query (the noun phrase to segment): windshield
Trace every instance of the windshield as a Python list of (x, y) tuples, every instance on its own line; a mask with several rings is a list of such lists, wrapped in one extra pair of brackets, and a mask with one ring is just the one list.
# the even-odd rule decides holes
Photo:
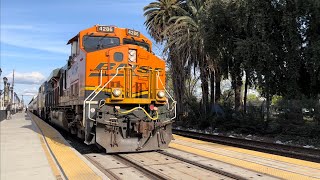
[(144, 42), (136, 41), (132, 39), (123, 39), (123, 44), (132, 44), (137, 45), (143, 48), (148, 51), (150, 51), (150, 48), (148, 44)]
[(121, 45), (120, 44), (120, 42), (119, 38), (115, 37), (99, 36), (89, 36), (85, 35), (83, 39), (83, 44), (84, 48), (87, 52), (91, 52), (95, 51), (112, 47)]

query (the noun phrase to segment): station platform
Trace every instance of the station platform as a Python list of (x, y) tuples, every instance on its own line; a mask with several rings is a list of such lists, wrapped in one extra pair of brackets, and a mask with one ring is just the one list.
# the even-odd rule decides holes
[[(208, 165), (219, 166), (219, 168), (226, 167), (232, 172), (234, 168), (230, 167), (232, 166), (241, 168), (244, 170), (248, 170), (280, 179), (289, 179), (293, 180), (310, 179), (320, 179), (320, 164), (312, 162), (291, 158), (250, 150), (218, 144), (194, 139), (180, 136), (178, 135), (174, 135), (174, 140), (170, 143), (169, 147), (174, 149), (187, 152), (203, 157), (199, 162)], [(225, 164), (231, 165), (229, 168)]]
[(108, 179), (105, 175), (69, 145), (59, 132), (43, 121), (30, 113), (17, 113), (8, 120), (3, 120), (0, 122), (1, 134), (1, 166), (0, 170), (1, 174), (1, 180), (12, 179), (31, 179), (35, 180), (52, 179)]

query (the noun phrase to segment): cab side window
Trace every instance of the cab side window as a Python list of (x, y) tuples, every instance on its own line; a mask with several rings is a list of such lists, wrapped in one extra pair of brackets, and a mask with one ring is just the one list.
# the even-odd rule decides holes
[(71, 44), (71, 57), (74, 57), (79, 54), (79, 46), (78, 39), (77, 41), (73, 41)]
[(80, 51), (79, 46), (79, 38), (78, 38), (74, 40), (73, 41), (68, 43), (69, 44), (71, 44), (71, 53), (68, 60), (68, 69), (70, 68), (73, 62), (75, 57), (79, 54)]

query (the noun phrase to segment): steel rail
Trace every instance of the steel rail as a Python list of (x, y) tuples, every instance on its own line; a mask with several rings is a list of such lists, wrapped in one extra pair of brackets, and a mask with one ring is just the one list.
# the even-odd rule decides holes
[(119, 160), (123, 163), (127, 165), (135, 168), (144, 174), (151, 179), (156, 180), (165, 180), (169, 178), (164, 176), (163, 176), (152, 171), (133, 161), (121, 154), (115, 154), (112, 156)]
[(120, 178), (115, 174), (109, 170), (104, 168), (105, 167), (98, 162), (88, 155), (84, 154), (81, 154), (97, 168), (103, 173), (111, 180), (118, 180), (122, 178)]
[(181, 161), (184, 162), (188, 163), (201, 168), (218, 174), (234, 179), (241, 180), (245, 180), (247, 179), (238, 175), (227, 172), (217, 168), (211, 167), (198, 163), (194, 161), (189, 160), (173, 154), (163, 151), (158, 151), (158, 153), (165, 155), (170, 157)]

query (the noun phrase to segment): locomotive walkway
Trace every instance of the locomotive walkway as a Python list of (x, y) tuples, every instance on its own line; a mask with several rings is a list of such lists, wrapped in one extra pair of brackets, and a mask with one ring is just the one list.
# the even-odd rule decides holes
[(1, 180), (12, 179), (42, 179), (94, 179), (105, 179), (96, 168), (72, 148), (70, 146), (58, 132), (50, 126), (42, 121), (37, 121), (37, 117), (32, 117), (26, 113), (18, 113), (12, 116), (12, 119), (0, 121), (1, 133)]

